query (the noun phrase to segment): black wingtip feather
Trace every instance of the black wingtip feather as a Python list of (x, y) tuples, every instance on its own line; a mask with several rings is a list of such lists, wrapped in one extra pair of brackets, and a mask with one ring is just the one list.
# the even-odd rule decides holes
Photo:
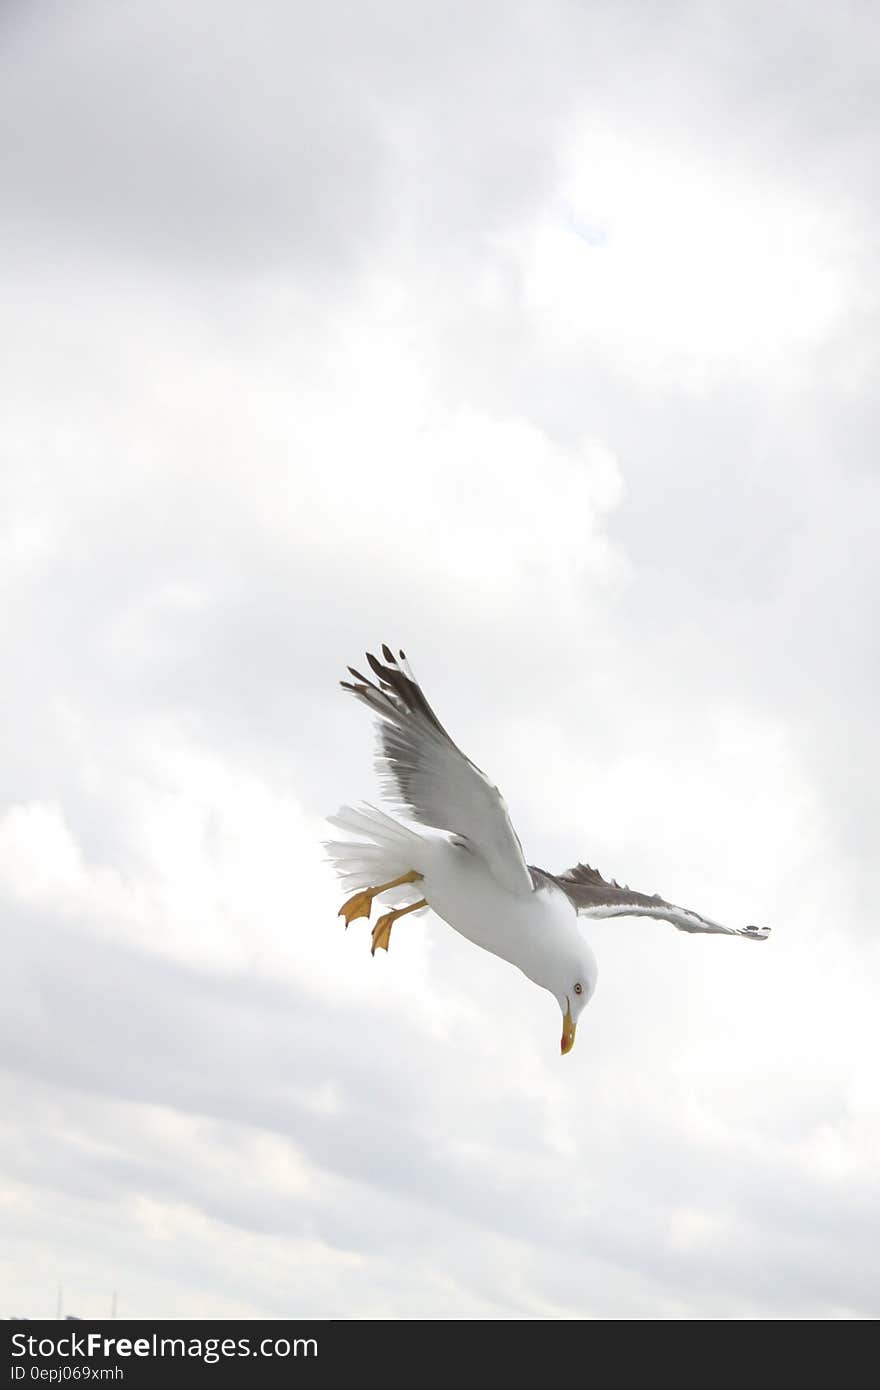
[[(358, 694), (372, 692), (374, 697), (383, 695), (389, 710), (396, 710), (398, 718), (417, 717), (425, 720), (448, 740), (449, 736), (426, 699), (418, 683), (401, 669), (390, 648), (383, 643), (381, 649), (388, 662), (385, 666), (370, 651), (365, 654), (377, 683), (352, 667), (348, 667), (349, 672), (359, 684)], [(401, 660), (406, 661), (405, 653), (400, 651)]]

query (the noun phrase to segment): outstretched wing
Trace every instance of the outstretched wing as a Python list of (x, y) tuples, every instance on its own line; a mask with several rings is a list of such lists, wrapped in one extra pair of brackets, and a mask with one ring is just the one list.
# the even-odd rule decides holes
[(753, 926), (734, 928), (723, 925), (692, 910), (671, 904), (658, 895), (645, 895), (613, 881), (607, 882), (596, 869), (584, 864), (579, 865), (558, 876), (533, 867), (532, 872), (537, 887), (544, 883), (555, 885), (564, 892), (580, 915), (596, 918), (619, 916), (645, 916), (663, 919), (670, 922), (680, 930), (695, 933), (713, 933), (741, 936), (756, 940), (765, 940), (771, 931)]
[(456, 834), (473, 851), (481, 855), (496, 881), (510, 892), (521, 894), (533, 892), (533, 880), (500, 792), (451, 740), (428, 703), (402, 651), (397, 659), (387, 646), (382, 647), (385, 665), (369, 652), (367, 658), (376, 682), (349, 668), (354, 682), (340, 682), (378, 716), (379, 757), (377, 765), (386, 793), (418, 822)]

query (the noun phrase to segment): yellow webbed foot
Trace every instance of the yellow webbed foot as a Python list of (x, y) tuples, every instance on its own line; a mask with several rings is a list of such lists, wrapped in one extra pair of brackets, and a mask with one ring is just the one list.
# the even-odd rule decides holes
[(345, 916), (346, 928), (355, 920), (361, 917), (369, 918), (374, 894), (373, 890), (367, 889), (355, 894), (341, 906), (338, 916)]
[(392, 924), (399, 919), (428, 905), (426, 898), (422, 899), (405, 907), (390, 911), (380, 918), (373, 929), (371, 955), (375, 955), (376, 949), (383, 949), (388, 952)]
[(377, 922), (372, 931), (371, 955), (375, 955), (377, 949), (388, 950), (392, 925), (399, 914), (393, 911), (383, 915)]
[(410, 870), (394, 880), (373, 887), (369, 887), (355, 894), (343, 904), (338, 914), (346, 918), (346, 928), (353, 921), (361, 917), (369, 917), (371, 911), (373, 899), (378, 895), (393, 888), (421, 880), (423, 875), (416, 870)]

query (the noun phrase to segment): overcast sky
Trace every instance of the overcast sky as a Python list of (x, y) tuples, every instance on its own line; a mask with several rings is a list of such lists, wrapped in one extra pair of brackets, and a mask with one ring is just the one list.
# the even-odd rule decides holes
[[(877, 1316), (880, 1281), (880, 938), (877, 919), (878, 278), (880, 29), (871, 3), (626, 3), (204, 3), (16, 2), (0, 18), (1, 309), (0, 568), (4, 717), (0, 726), (0, 1134), (0, 1315), (53, 1316), (60, 1284), (67, 1312), (138, 1317), (860, 1318)], [(503, 789), (530, 862), (560, 871), (577, 860), (725, 921), (773, 926), (768, 944), (684, 936), (666, 924), (622, 919), (589, 925), (601, 975), (573, 1054), (560, 1058), (556, 1002), (430, 916), (397, 928), (390, 953), (371, 961), (365, 923), (341, 930), (338, 889), (323, 859), (324, 815), (375, 792), (369, 720), (335, 685), (368, 644), (402, 644), (451, 734)]]

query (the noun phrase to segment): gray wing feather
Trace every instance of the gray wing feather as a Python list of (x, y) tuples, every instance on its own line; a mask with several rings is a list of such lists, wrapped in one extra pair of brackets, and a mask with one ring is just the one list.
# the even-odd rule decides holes
[(377, 766), (385, 792), (418, 822), (456, 834), (483, 857), (496, 880), (513, 893), (533, 892), (533, 882), (501, 794), (478, 767), (457, 747), (439, 721), (416, 680), (403, 652), (396, 658), (387, 646), (383, 646), (384, 663), (368, 652), (366, 658), (376, 679), (372, 680), (350, 667), (353, 680), (340, 682), (378, 717), (379, 756)]
[(755, 940), (766, 940), (771, 931), (753, 926), (738, 928), (727, 927), (692, 910), (672, 904), (656, 894), (647, 895), (618, 884), (615, 880), (608, 881), (595, 869), (588, 865), (580, 864), (558, 876), (537, 868), (530, 868), (536, 887), (555, 885), (565, 893), (579, 915), (601, 918), (616, 916), (646, 916), (669, 921), (680, 930), (695, 933), (710, 933), (741, 936)]

